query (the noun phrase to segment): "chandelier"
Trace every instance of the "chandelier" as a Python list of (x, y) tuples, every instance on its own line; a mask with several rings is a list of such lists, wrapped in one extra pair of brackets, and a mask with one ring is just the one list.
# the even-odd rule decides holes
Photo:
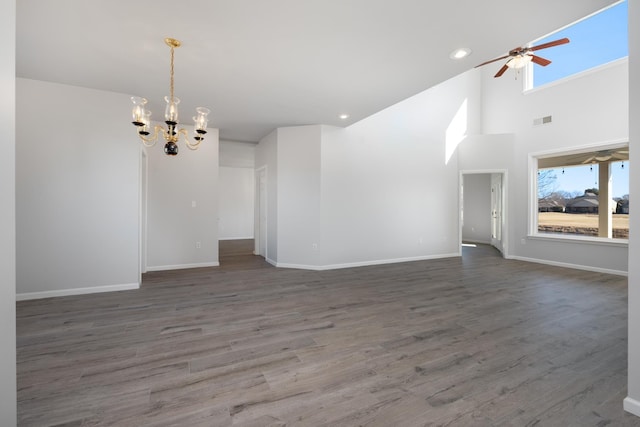
[(164, 97), (166, 102), (165, 115), (165, 120), (166, 128), (160, 125), (155, 125), (153, 135), (150, 137), (151, 119), (151, 111), (146, 109), (147, 99), (135, 96), (130, 98), (134, 105), (132, 112), (133, 119), (132, 123), (136, 126), (139, 138), (144, 145), (148, 147), (155, 146), (160, 134), (164, 137), (165, 142), (164, 150), (167, 155), (174, 156), (178, 154), (178, 148), (177, 143), (181, 134), (187, 147), (193, 150), (197, 149), (205, 137), (208, 120), (207, 116), (210, 112), (209, 108), (201, 107), (196, 108), (197, 115), (193, 118), (194, 122), (194, 140), (193, 144), (189, 139), (188, 132), (185, 128), (177, 129), (179, 123), (178, 106), (180, 99), (174, 96), (174, 49), (181, 46), (181, 42), (172, 38), (165, 38), (165, 42), (170, 48), (170, 95)]

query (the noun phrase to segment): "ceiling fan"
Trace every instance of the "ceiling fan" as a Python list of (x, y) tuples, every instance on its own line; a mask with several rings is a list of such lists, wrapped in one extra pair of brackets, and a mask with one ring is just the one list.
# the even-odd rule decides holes
[(622, 148), (620, 149), (602, 150), (595, 153), (586, 159), (581, 163), (588, 164), (590, 163), (621, 160), (624, 161), (629, 159), (629, 148)]
[(475, 68), (504, 59), (509, 58), (507, 62), (500, 69), (494, 77), (496, 78), (502, 76), (508, 68), (513, 68), (518, 69), (523, 67), (530, 62), (543, 66), (549, 65), (552, 61), (533, 54), (536, 51), (568, 43), (571, 41), (567, 38), (563, 38), (536, 46), (528, 47), (518, 47), (511, 50), (508, 54), (483, 63), (475, 67)]

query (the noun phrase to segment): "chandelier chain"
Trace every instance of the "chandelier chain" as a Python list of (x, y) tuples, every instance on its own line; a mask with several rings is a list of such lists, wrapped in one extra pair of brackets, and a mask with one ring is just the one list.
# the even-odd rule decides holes
[(173, 104), (174, 101), (174, 48), (172, 45), (170, 48), (170, 99)]

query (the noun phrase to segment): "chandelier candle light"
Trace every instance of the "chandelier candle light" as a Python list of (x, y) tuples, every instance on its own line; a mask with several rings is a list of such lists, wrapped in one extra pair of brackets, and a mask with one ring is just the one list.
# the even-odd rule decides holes
[(151, 116), (151, 112), (146, 109), (147, 99), (140, 97), (130, 97), (134, 105), (132, 112), (133, 119), (132, 123), (136, 126), (140, 138), (143, 144), (148, 147), (154, 146), (161, 132), (166, 142), (164, 150), (167, 155), (174, 156), (178, 154), (178, 148), (177, 143), (181, 134), (188, 148), (193, 150), (197, 149), (205, 137), (208, 120), (207, 116), (210, 112), (209, 108), (201, 107), (196, 108), (197, 116), (193, 117), (195, 134), (193, 138), (195, 142), (191, 143), (188, 137), (188, 132), (185, 128), (180, 129), (176, 129), (179, 122), (178, 110), (179, 98), (174, 96), (174, 49), (181, 46), (180, 41), (172, 38), (165, 38), (165, 42), (170, 48), (170, 95), (164, 97), (167, 104), (165, 111), (165, 120), (166, 128), (155, 124), (153, 136), (150, 136)]

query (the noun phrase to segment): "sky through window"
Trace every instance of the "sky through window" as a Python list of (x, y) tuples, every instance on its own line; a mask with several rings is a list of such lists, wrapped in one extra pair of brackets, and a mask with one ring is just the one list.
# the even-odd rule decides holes
[(554, 47), (536, 52), (540, 56), (552, 61), (551, 65), (544, 67), (533, 65), (533, 84), (534, 88), (624, 57), (628, 56), (628, 35), (627, 0), (626, 0), (534, 43), (537, 45), (565, 37), (571, 39), (569, 44)]

